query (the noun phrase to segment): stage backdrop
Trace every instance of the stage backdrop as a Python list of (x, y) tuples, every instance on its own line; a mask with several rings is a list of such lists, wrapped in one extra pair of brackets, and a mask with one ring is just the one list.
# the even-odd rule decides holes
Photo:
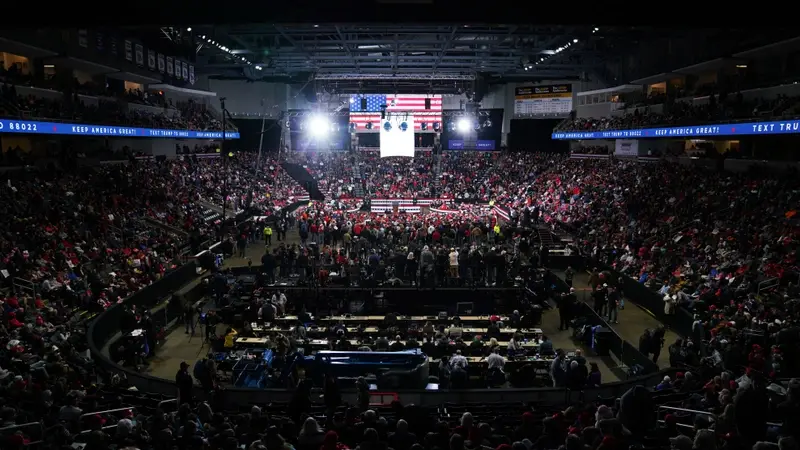
[[(372, 132), (377, 132), (383, 120), (391, 116), (395, 113), (412, 112), (415, 117), (415, 131), (421, 131), (422, 123), (426, 123), (427, 132), (433, 132), (433, 122), (442, 123), (442, 95), (408, 94), (364, 94), (362, 95), (351, 95), (349, 109), (350, 123), (355, 124), (357, 133)], [(366, 128), (367, 122), (372, 125), (371, 131)]]

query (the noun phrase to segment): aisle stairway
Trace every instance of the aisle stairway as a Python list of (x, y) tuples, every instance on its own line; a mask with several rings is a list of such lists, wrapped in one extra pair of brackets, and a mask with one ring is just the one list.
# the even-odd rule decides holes
[[(201, 199), (197, 202), (203, 209), (204, 214), (203, 215), (206, 223), (214, 221), (221, 218), (223, 210), (222, 206), (214, 204), (206, 200)], [(228, 218), (232, 218), (236, 216), (236, 212), (229, 209), (224, 213)]]
[(552, 232), (549, 227), (545, 225), (546, 226), (541, 226), (537, 227), (537, 229), (541, 245), (549, 249), (553, 249), (555, 244), (555, 240), (553, 236)]
[(434, 165), (433, 169), (434, 173), (434, 192), (435, 196), (440, 196), (442, 192), (441, 181), (441, 165), (442, 153), (440, 152), (434, 156)]
[(363, 179), (360, 169), (360, 165), (358, 160), (358, 156), (354, 156), (353, 165), (353, 170), (352, 170), (354, 186), (353, 191), (353, 196), (359, 198), (365, 198)]

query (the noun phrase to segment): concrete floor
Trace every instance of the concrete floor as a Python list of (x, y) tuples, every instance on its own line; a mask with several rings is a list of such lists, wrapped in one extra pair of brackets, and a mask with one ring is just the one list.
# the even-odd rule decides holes
[[(625, 302), (625, 308), (618, 312), (618, 324), (611, 324), (612, 329), (624, 339), (636, 347), (638, 347), (639, 338), (646, 328), (655, 328), (663, 324), (649, 311), (638, 306), (626, 297)], [(573, 284), (579, 301), (583, 301), (591, 305), (591, 289), (588, 285), (588, 273), (576, 273), (573, 279)], [(667, 350), (668, 346), (672, 345), (679, 336), (667, 328), (664, 347), (656, 364), (663, 368), (669, 366), (669, 355)], [(559, 277), (563, 278), (563, 272), (555, 272)]]
[[(173, 379), (182, 361), (187, 362), (191, 367), (198, 360), (203, 358), (211, 348), (206, 344), (204, 345), (200, 327), (196, 329), (195, 335), (185, 334), (185, 328), (181, 327), (176, 329), (169, 334), (144, 372), (160, 378)], [(543, 313), (541, 328), (544, 334), (552, 340), (555, 348), (561, 348), (568, 352), (573, 351), (577, 348), (582, 348), (584, 355), (588, 361), (597, 363), (602, 375), (603, 382), (619, 381), (619, 374), (612, 369), (616, 364), (608, 358), (603, 358), (591, 355), (589, 349), (583, 348), (573, 340), (571, 331), (558, 331), (558, 314), (556, 310), (548, 310)], [(218, 335), (224, 331), (225, 325), (219, 325)]]
[[(194, 336), (185, 333), (185, 329), (182, 325), (169, 334), (162, 345), (157, 351), (156, 356), (150, 360), (150, 365), (142, 371), (153, 376), (173, 380), (179, 368), (181, 362), (186, 361), (192, 368), (196, 361), (203, 358), (210, 349), (208, 344), (203, 345), (203, 336), (199, 325)], [(260, 265), (265, 249), (263, 240), (249, 244), (246, 250), (244, 259), (237, 256), (225, 259), (224, 267), (246, 267), (251, 260), (254, 266)], [(300, 243), (299, 236), (296, 230), (287, 232), (287, 244)], [(279, 244), (274, 234), (270, 248), (277, 248)], [(219, 325), (219, 333), (223, 333), (226, 325)]]
[[(201, 330), (197, 328), (195, 337), (185, 333), (185, 329), (181, 327), (170, 333), (145, 372), (153, 376), (173, 380), (182, 360), (192, 365), (209, 351), (209, 346), (202, 342)], [(612, 328), (624, 339), (636, 346), (640, 336), (645, 328), (654, 328), (662, 324), (651, 313), (626, 300), (626, 308), (619, 311), (619, 324), (612, 324)], [(558, 331), (558, 311), (551, 309), (543, 313), (541, 329), (553, 341), (554, 347), (572, 351), (580, 346), (572, 339), (572, 330)], [(602, 375), (603, 382), (619, 381), (624, 375), (623, 371), (617, 368), (619, 363), (612, 358), (592, 356), (590, 350), (583, 347), (583, 353), (588, 361), (597, 363)], [(236, 257), (228, 258), (225, 262), (225, 267), (238, 267), (247, 266), (249, 261), (254, 265), (259, 265), (265, 248), (262, 240), (249, 245), (244, 258)], [(577, 291), (579, 301), (590, 301), (588, 283), (588, 274), (579, 273), (574, 276), (573, 284)], [(668, 329), (665, 338), (665, 347), (657, 363), (662, 367), (668, 366), (668, 353), (665, 348), (673, 343), (678, 336)], [(297, 230), (290, 230), (287, 234), (286, 244), (300, 243)], [(276, 248), (279, 244), (273, 235), (272, 248)], [(224, 330), (225, 325), (219, 325), (220, 333)], [(563, 278), (563, 273), (555, 273)]]
[[(173, 379), (182, 361), (187, 362), (191, 366), (209, 351), (209, 345), (204, 345), (199, 327), (195, 335), (185, 334), (185, 329), (181, 326), (169, 334), (148, 367), (144, 371), (149, 374), (160, 378)], [(548, 310), (543, 313), (541, 328), (546, 336), (552, 340), (555, 347), (569, 351), (573, 351), (580, 346), (572, 338), (572, 331), (558, 331), (558, 314), (556, 310)], [(226, 259), (224, 267), (240, 267), (247, 266), (249, 260), (255, 265), (259, 265), (265, 248), (262, 240), (249, 245), (245, 254), (245, 258), (235, 257)], [(607, 358), (593, 357), (588, 349), (584, 348), (583, 353), (587, 360), (598, 364), (604, 382), (620, 381), (619, 374), (611, 369), (617, 364)], [(287, 234), (286, 244), (299, 243), (299, 237), (296, 230), (290, 230)], [(279, 244), (273, 236), (272, 248), (276, 248)], [(624, 317), (627, 310), (621, 311), (620, 318)], [(221, 333), (226, 325), (219, 325)], [(632, 342), (638, 342), (637, 334)]]

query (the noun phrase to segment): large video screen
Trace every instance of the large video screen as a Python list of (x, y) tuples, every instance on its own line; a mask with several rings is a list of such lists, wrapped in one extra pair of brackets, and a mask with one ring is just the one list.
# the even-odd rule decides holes
[[(421, 125), (425, 122), (427, 131), (432, 131), (434, 122), (442, 123), (442, 114), (443, 104), (441, 95), (411, 94), (359, 94), (350, 96), (350, 123), (355, 124), (356, 132), (377, 131), (381, 124), (383, 111), (390, 117), (400, 113), (411, 113), (414, 117), (414, 131), (423, 131)], [(367, 128), (367, 124), (371, 124), (371, 130)]]
[(382, 158), (395, 156), (414, 157), (414, 126), (415, 120), (413, 115), (405, 115), (393, 117), (391, 116), (380, 122), (380, 154)]

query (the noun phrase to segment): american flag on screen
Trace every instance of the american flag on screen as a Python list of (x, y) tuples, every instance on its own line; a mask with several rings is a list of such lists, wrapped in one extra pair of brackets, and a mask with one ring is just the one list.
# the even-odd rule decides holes
[[(350, 100), (350, 123), (355, 123), (358, 130), (365, 130), (367, 122), (371, 122), (374, 131), (380, 128), (382, 106), (386, 105), (386, 112), (408, 112), (414, 116), (414, 128), (420, 131), (422, 122), (427, 122), (428, 130), (432, 130), (434, 122), (442, 123), (442, 95), (408, 94), (389, 95), (375, 94), (368, 95), (351, 95)], [(426, 110), (425, 99), (430, 98), (430, 108)], [(362, 110), (362, 98), (366, 99), (366, 108)]]

